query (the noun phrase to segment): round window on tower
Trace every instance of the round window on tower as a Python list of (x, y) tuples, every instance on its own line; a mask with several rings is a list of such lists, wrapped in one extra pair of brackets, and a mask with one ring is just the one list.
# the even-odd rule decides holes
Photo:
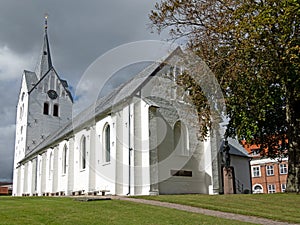
[(47, 93), (50, 99), (56, 99), (58, 96), (57, 92), (54, 90), (49, 90)]

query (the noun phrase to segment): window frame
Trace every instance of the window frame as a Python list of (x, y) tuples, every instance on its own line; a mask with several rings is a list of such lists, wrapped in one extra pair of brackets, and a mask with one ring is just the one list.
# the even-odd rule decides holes
[(80, 163), (80, 170), (82, 170), (82, 171), (86, 169), (86, 149), (87, 151), (86, 144), (87, 144), (85, 135), (82, 135), (80, 142), (80, 156), (79, 154), (80, 161), (79, 159)]
[(280, 164), (279, 167), (279, 174), (288, 174), (288, 168), (287, 164), (283, 163), (285, 164)]
[[(261, 166), (252, 166), (251, 170), (252, 174), (252, 177), (261, 177)], [(258, 168), (258, 171), (253, 171), (255, 170), (253, 169)], [(258, 175), (255, 175), (255, 173), (257, 173), (258, 172)]]
[(266, 165), (266, 175), (269, 176), (274, 176), (274, 165)]
[(103, 136), (102, 134), (103, 140), (103, 162), (105, 163), (109, 163), (111, 160), (111, 131), (110, 126), (107, 122), (104, 126), (103, 131)]
[(276, 193), (276, 188), (275, 184), (268, 184), (267, 188), (268, 190), (268, 192), (269, 194)]
[(53, 107), (53, 116), (55, 117), (59, 117), (59, 105), (58, 104), (54, 104)]
[(45, 115), (49, 115), (49, 110), (50, 112), (49, 108), (50, 110), (50, 104), (48, 102), (44, 102), (43, 107), (43, 114)]
[(65, 175), (67, 172), (67, 152), (68, 150), (67, 145), (64, 145), (62, 153), (62, 175)]
[[(254, 195), (256, 193), (263, 193), (263, 186), (260, 184), (254, 184), (253, 187), (253, 191)], [(256, 187), (259, 187), (259, 189), (261, 191), (257, 192), (258, 188), (257, 190)]]

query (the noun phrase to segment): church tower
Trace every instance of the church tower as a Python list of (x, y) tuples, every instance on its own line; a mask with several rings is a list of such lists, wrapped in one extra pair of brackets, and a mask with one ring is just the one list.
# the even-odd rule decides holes
[(19, 162), (30, 153), (53, 133), (72, 119), (72, 107), (73, 101), (72, 96), (69, 90), (67, 81), (61, 79), (53, 67), (47, 31), (48, 31), (47, 16), (45, 18), (44, 36), (43, 43), (37, 67), (35, 72), (27, 71), (23, 71), (22, 82), (17, 106), (16, 127), (15, 152), (14, 159), (14, 194), (22, 192), (22, 186), (17, 184), (22, 183), (22, 172), (18, 165)]

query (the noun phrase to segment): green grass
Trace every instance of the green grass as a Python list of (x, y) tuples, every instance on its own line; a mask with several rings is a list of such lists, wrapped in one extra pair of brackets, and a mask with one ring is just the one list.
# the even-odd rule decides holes
[(264, 194), (242, 195), (217, 195), (213, 196), (205, 195), (171, 195), (149, 196), (144, 196), (140, 198), (162, 201), (192, 206), (226, 212), (230, 212), (235, 213), (260, 217), (276, 220), (296, 223), (300, 223), (300, 195), (282, 193), (284, 194)]
[(7, 224), (11, 225), (16, 224), (70, 224), (74, 225), (95, 224), (120, 224), (124, 225), (129, 224), (153, 224), (157, 225), (160, 224), (164, 225), (169, 224), (247, 224), (241, 222), (213, 217), (166, 208), (153, 206), (118, 200), (95, 201), (85, 202), (74, 201), (74, 199), (68, 198), (42, 197), (0, 197), (0, 225)]

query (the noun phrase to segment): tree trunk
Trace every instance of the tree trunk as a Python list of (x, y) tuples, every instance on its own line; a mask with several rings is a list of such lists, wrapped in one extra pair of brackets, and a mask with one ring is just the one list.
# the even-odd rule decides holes
[(299, 193), (300, 189), (300, 100), (296, 100), (290, 97), (287, 101), (286, 114), (287, 112), (288, 134), (288, 144), (289, 142), (288, 155), (289, 159), (288, 160), (288, 170), (287, 187), (286, 191), (289, 192), (294, 192)]

